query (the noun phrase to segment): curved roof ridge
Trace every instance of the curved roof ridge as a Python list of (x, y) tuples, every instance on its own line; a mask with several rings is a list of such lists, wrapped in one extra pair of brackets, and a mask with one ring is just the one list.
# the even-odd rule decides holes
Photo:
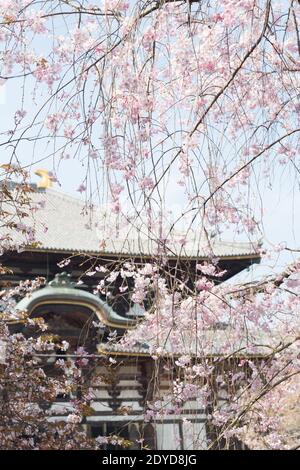
[(17, 303), (16, 310), (28, 313), (30, 316), (34, 311), (35, 309), (42, 305), (68, 304), (85, 306), (91, 309), (102, 323), (108, 326), (116, 328), (131, 328), (135, 326), (137, 322), (135, 319), (122, 317), (117, 313), (104, 301), (95, 295), (82, 289), (78, 289), (69, 284), (63, 285), (53, 284), (49, 283), (48, 285), (35, 291), (29, 296), (25, 296)]

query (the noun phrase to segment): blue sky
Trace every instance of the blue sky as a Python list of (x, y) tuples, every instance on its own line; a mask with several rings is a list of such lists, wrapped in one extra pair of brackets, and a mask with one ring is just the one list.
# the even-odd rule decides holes
[[(263, 216), (262, 235), (264, 246), (268, 248), (281, 243), (286, 244), (289, 248), (296, 249), (300, 248), (300, 195), (299, 186), (293, 173), (289, 170), (275, 164), (272, 182), (272, 188), (265, 187), (258, 196), (263, 202), (264, 212)], [(33, 172), (39, 168), (44, 168), (50, 171), (56, 170), (62, 187), (55, 183), (54, 188), (79, 198), (85, 198), (76, 190), (82, 181), (82, 176), (86, 170), (86, 161), (81, 162), (72, 158), (66, 161), (61, 161), (57, 167), (57, 158), (50, 157), (46, 158), (47, 150), (45, 143), (38, 143), (35, 147), (31, 141), (20, 145), (18, 155), (20, 162), (28, 167), (33, 183), (39, 179)], [(13, 117), (16, 110), (20, 108), (20, 103), (22, 95), (22, 80), (13, 80), (4, 84), (0, 84), (0, 132), (13, 126)], [(276, 253), (270, 260), (264, 259), (260, 267), (256, 266), (248, 273), (244, 273), (243, 277), (248, 280), (263, 274), (270, 274), (275, 271), (280, 271), (285, 265), (298, 257), (297, 253), (282, 252), (279, 257)], [(182, 194), (176, 184), (170, 184), (168, 188), (168, 202), (175, 207), (175, 211), (181, 211)], [(24, 108), (29, 110), (29, 115), (33, 113), (36, 108), (32, 102), (32, 98), (27, 88), (24, 93), (25, 99), (25, 104)], [(243, 240), (248, 239), (242, 234), (237, 235), (233, 232), (226, 235), (226, 240), (229, 236), (233, 240)], [(6, 163), (8, 158), (8, 152), (1, 146), (0, 163)]]

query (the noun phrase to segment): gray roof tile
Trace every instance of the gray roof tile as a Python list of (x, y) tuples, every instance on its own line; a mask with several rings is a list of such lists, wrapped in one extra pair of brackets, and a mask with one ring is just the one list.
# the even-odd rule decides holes
[[(207, 253), (203, 239), (197, 232), (191, 232), (183, 247), (181, 242), (182, 234), (176, 233), (171, 235), (167, 241), (158, 243), (156, 235), (149, 233), (146, 224), (138, 226), (118, 227), (117, 216), (108, 213), (105, 209), (97, 208), (87, 212), (82, 201), (58, 191), (51, 189), (35, 191), (32, 195), (32, 202), (37, 203), (42, 203), (43, 207), (37, 210), (28, 218), (24, 219), (25, 224), (34, 227), (36, 234), (36, 239), (39, 243), (39, 249), (72, 253), (80, 252), (84, 253), (137, 255), (152, 256), (163, 250), (168, 257), (199, 258), (205, 258)], [(256, 258), (260, 257), (257, 244), (214, 241), (211, 254), (216, 257), (251, 257)], [(15, 231), (11, 234), (14, 241), (20, 244), (24, 243), (26, 237), (20, 232)], [(105, 246), (100, 244), (104, 240)]]

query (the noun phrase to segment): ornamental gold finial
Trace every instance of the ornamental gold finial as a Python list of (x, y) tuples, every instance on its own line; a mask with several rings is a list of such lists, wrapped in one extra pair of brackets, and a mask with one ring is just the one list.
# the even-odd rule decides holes
[(35, 171), (35, 174), (41, 177), (41, 180), (38, 182), (37, 187), (40, 188), (50, 188), (53, 184), (53, 183), (48, 171), (43, 169), (39, 169)]

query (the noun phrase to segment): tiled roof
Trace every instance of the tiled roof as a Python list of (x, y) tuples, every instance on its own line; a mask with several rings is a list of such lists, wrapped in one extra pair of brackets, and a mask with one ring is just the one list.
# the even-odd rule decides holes
[(295, 333), (283, 332), (278, 328), (272, 328), (272, 332), (264, 330), (260, 327), (255, 328), (251, 327), (245, 328), (232, 325), (229, 320), (229, 323), (220, 322), (209, 328), (202, 328), (197, 333), (189, 328), (186, 328), (181, 331), (180, 338), (172, 339), (172, 334), (169, 327), (164, 331), (162, 329), (159, 335), (143, 335), (143, 342), (126, 343), (127, 339), (125, 336), (125, 344), (121, 341), (101, 343), (98, 346), (99, 353), (110, 355), (124, 355), (151, 356), (155, 358), (159, 355), (163, 357), (181, 356), (208, 357), (222, 357), (226, 358), (235, 357), (254, 357), (267, 356), (274, 353), (285, 345), (291, 344), (296, 340)]
[(240, 332), (229, 326), (225, 328), (205, 329), (197, 336), (197, 341), (193, 340), (193, 335), (191, 331), (182, 334), (182, 343), (174, 347), (168, 339), (161, 339), (160, 345), (157, 343), (157, 337), (153, 343), (151, 340), (147, 343), (138, 343), (133, 346), (127, 347), (118, 342), (114, 343), (102, 343), (98, 345), (98, 349), (99, 353), (115, 355), (119, 355), (156, 356), (156, 351), (159, 346), (163, 357), (173, 356), (190, 355), (200, 357), (220, 356), (231, 357), (260, 356), (269, 354), (281, 344), (287, 341), (290, 338), (283, 338), (278, 336), (272, 337), (261, 331), (252, 331), (251, 335), (249, 331), (241, 335)]
[[(35, 229), (36, 239), (39, 243), (38, 249), (71, 253), (81, 252), (86, 253), (153, 256), (162, 250), (167, 257), (200, 258), (207, 257), (208, 250), (202, 236), (195, 232), (191, 232), (183, 246), (182, 241), (182, 234), (174, 234), (164, 242), (158, 242), (158, 237), (154, 234), (149, 232), (146, 224), (133, 227), (131, 223), (126, 227), (120, 225), (116, 215), (109, 214), (104, 209), (96, 208), (92, 210), (85, 210), (83, 202), (62, 192), (51, 189), (33, 191), (31, 198), (34, 203), (41, 203), (42, 207), (34, 212), (30, 217), (24, 219), (24, 223), (31, 226)], [(214, 241), (209, 251), (212, 256), (223, 258), (228, 257), (239, 257), (260, 258), (257, 244)], [(15, 242), (21, 244), (26, 240), (21, 231), (10, 234)]]

